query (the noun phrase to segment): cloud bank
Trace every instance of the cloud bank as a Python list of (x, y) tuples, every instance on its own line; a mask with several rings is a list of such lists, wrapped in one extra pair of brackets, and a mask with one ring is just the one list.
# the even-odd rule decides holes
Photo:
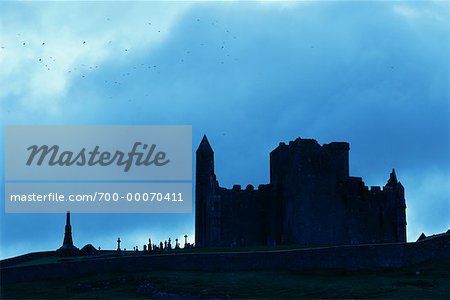
[[(173, 3), (168, 6), (154, 3), (113, 4), (91, 3), (2, 3), (0, 90), (2, 124), (21, 123), (76, 124), (193, 124), (195, 145), (206, 132), (216, 153), (216, 172), (222, 186), (268, 183), (269, 177), (268, 153), (281, 142), (301, 137), (315, 138), (321, 143), (346, 140), (351, 143), (350, 159), (351, 175), (363, 176), (367, 185), (384, 185), (393, 166), (406, 189), (408, 232), (408, 240), (415, 240), (422, 230), (428, 234), (447, 230), (450, 225), (450, 124), (449, 91), (450, 15), (449, 4), (444, 2), (368, 2), (280, 3)], [(134, 239), (131, 244), (141, 245), (147, 232), (160, 239), (192, 233), (193, 214), (180, 215), (74, 215), (79, 224), (73, 229), (83, 243), (89, 239), (83, 232), (95, 229), (92, 238), (112, 248), (119, 233), (122, 239)], [(15, 228), (2, 231), (2, 243), (27, 245), (22, 252), (59, 245), (63, 230), (62, 217), (51, 215), (6, 215), (2, 209), (2, 228)], [(25, 234), (32, 223), (36, 232), (53, 232), (45, 236)]]

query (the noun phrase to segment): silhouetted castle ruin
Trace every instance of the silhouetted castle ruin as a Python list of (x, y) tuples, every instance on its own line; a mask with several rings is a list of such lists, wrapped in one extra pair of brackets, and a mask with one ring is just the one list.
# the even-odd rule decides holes
[(374, 186), (369, 189), (360, 177), (349, 176), (349, 143), (337, 142), (321, 145), (314, 139), (297, 139), (286, 144), (282, 143), (270, 153), (270, 184), (260, 185), (257, 190), (250, 184), (244, 190), (237, 184), (231, 189), (220, 187), (214, 171), (214, 153), (205, 135), (196, 152), (196, 174), (195, 243), (197, 247), (248, 245), (300, 244), (309, 245), (352, 244), (406, 242), (406, 222), (404, 188), (397, 179), (394, 169), (384, 188)]

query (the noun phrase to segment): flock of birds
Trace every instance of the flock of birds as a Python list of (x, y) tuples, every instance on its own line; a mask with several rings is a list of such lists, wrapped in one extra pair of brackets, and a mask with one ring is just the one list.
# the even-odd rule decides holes
[[(109, 47), (108, 51), (120, 55), (130, 55), (130, 59), (127, 66), (128, 70), (124, 71), (124, 67), (120, 64), (116, 65), (109, 64), (101, 65), (90, 65), (83, 63), (79, 63), (64, 71), (79, 79), (83, 80), (89, 77), (93, 78), (96, 84), (102, 82), (107, 85), (107, 90), (112, 90), (111, 94), (117, 94), (117, 89), (123, 89), (134, 83), (139, 81), (134, 75), (141, 77), (150, 78), (159, 75), (163, 72), (172, 73), (177, 70), (185, 68), (189, 68), (196, 64), (206, 63), (212, 66), (220, 67), (226, 64), (240, 61), (232, 51), (233, 40), (237, 40), (237, 36), (231, 33), (231, 31), (220, 26), (218, 21), (203, 21), (199, 18), (192, 20), (190, 26), (206, 26), (210, 25), (214, 31), (211, 35), (210, 31), (207, 36), (212, 36), (216, 39), (207, 41), (188, 42), (192, 46), (186, 46), (182, 49), (176, 50), (178, 57), (164, 57), (164, 54), (159, 53), (156, 55), (163, 55), (162, 59), (154, 58), (159, 63), (144, 61), (136, 63), (136, 57), (132, 56), (133, 52), (133, 47), (122, 47), (118, 46), (120, 41), (109, 40), (104, 46)], [(54, 69), (59, 68), (57, 58), (50, 56), (46, 57), (39, 57), (35, 60), (44, 71), (50, 72)], [(50, 41), (42, 41), (37, 43), (24, 40), (18, 32), (18, 39), (22, 47), (52, 47)], [(157, 28), (152, 22), (146, 21), (145, 26), (149, 27), (149, 33), (154, 34), (161, 34), (161, 28)], [(89, 47), (90, 41), (88, 40), (79, 40), (79, 47)], [(104, 72), (94, 72), (105, 68), (109, 68)], [(151, 57), (147, 56), (142, 59), (148, 60)], [(113, 95), (109, 95), (108, 98), (113, 100)], [(112, 18), (106, 18), (106, 21), (110, 22)], [(145, 96), (148, 96), (149, 92), (145, 92)], [(6, 49), (2, 44), (1, 49)], [(311, 49), (314, 49), (314, 45), (311, 45)], [(207, 52), (207, 55), (200, 55)], [(85, 49), (89, 52), (89, 48)], [(127, 101), (131, 102), (131, 98)]]
[[(178, 52), (180, 57), (167, 60), (166, 56), (162, 59), (158, 60), (158, 63), (141, 62), (136, 64), (130, 64), (127, 71), (124, 72), (121, 66), (108, 65), (108, 74), (102, 81), (106, 84), (110, 84), (114, 86), (123, 88), (124, 84), (134, 81), (132, 76), (135, 74), (142, 76), (144, 72), (152, 72), (153, 75), (160, 75), (163, 69), (161, 66), (164, 66), (167, 72), (172, 72), (171, 67), (177, 64), (195, 63), (194, 51), (199, 50), (203, 52), (208, 51), (216, 51), (216, 64), (220, 66), (232, 61), (239, 61), (236, 57), (232, 58), (226, 46), (229, 39), (237, 39), (236, 35), (231, 37), (230, 30), (222, 30), (217, 26), (219, 21), (214, 21), (209, 24), (218, 29), (216, 33), (223, 40), (217, 46), (217, 42), (203, 43), (197, 43), (195, 47), (190, 47), (191, 49), (185, 49)], [(105, 74), (93, 72), (102, 69), (99, 65), (89, 65), (84, 63), (80, 63), (64, 71), (74, 76), (79, 76), (79, 79), (85, 79), (90, 76), (98, 79), (98, 76), (105, 76)], [(58, 67), (58, 59), (52, 56), (47, 57), (40, 57), (35, 60), (44, 71), (50, 72)], [(110, 47), (109, 51), (118, 51), (125, 55), (131, 55), (133, 51), (132, 47), (122, 48), (114, 45), (116, 41), (110, 40), (105, 44), (105, 47)], [(17, 35), (22, 47), (51, 47), (51, 43), (47, 41), (43, 41), (38, 44), (27, 41), (20, 41), (22, 38), (20, 32)], [(151, 23), (147, 21), (146, 25), (150, 28), (150, 34), (160, 34), (162, 30)], [(89, 47), (89, 40), (79, 40), (80, 47)], [(198, 18), (193, 21), (199, 24), (203, 22)], [(130, 60), (135, 62), (135, 58), (130, 56)], [(106, 18), (106, 21), (110, 22), (112, 18)], [(122, 72), (113, 72), (119, 68)], [(7, 48), (2, 45), (1, 50)], [(107, 98), (112, 99), (112, 94)], [(197, 58), (202, 56), (196, 56)], [(148, 96), (148, 93), (144, 95)]]
[[(91, 65), (89, 66), (83, 63), (81, 63), (71, 69), (66, 70), (69, 73), (79, 73), (82, 78), (86, 78), (88, 73), (100, 68), (98, 65)], [(48, 71), (52, 71), (52, 65), (57, 63), (56, 58), (51, 56), (47, 57), (41, 57), (36, 60), (40, 63), (44, 70)], [(141, 63), (132, 67), (131, 72), (121, 73), (122, 77), (130, 76), (132, 72), (141, 69), (154, 70), (158, 68), (157, 64)], [(185, 54), (179, 59), (179, 63), (183, 63), (187, 61), (188, 57), (192, 52), (192, 50), (186, 50), (181, 54)], [(219, 59), (219, 64), (223, 65), (226, 62), (224, 58), (226, 57), (230, 58), (230, 53), (225, 53)], [(218, 46), (212, 46), (225, 51), (226, 49), (225, 44), (226, 44), (225, 40)], [(122, 84), (118, 78), (114, 80), (106, 80), (105, 83)], [(38, 45), (29, 43), (27, 41), (23, 41), (21, 46), (28, 46), (35, 47)], [(88, 40), (80, 41), (80, 46), (88, 46), (89, 44)], [(132, 49), (127, 48), (123, 48), (122, 51), (126, 54), (132, 52)], [(109, 40), (106, 46), (112, 46), (115, 41)], [(43, 47), (48, 46), (47, 42), (43, 42), (39, 45)], [(161, 33), (161, 29), (154, 29), (154, 33)], [(204, 43), (197, 44), (201, 47), (205, 47), (207, 45)], [(225, 29), (223, 33), (229, 34), (231, 32)], [(210, 24), (217, 25), (219, 21), (215, 21)], [(147, 26), (152, 26), (152, 22), (147, 22)], [(198, 17), (195, 21), (202, 22)], [(232, 39), (237, 39), (237, 37), (233, 35)], [(110, 18), (106, 18), (107, 22), (111, 20)], [(5, 46), (1, 46), (1, 49), (5, 49)], [(18, 38), (22, 35), (18, 33)], [(236, 61), (239, 59), (235, 58), (233, 59)], [(222, 37), (227, 38), (227, 35)]]

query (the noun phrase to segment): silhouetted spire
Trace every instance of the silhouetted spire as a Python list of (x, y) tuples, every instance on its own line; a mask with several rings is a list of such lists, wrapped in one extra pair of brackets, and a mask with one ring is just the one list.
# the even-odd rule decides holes
[(417, 241), (421, 241), (427, 238), (425, 234), (422, 232), (418, 239), (417, 240)]
[(67, 211), (66, 216), (66, 221), (63, 245), (56, 251), (60, 254), (69, 256), (73, 255), (77, 255), (79, 253), (79, 249), (73, 245), (72, 234), (72, 230), (70, 222), (70, 211)]
[(67, 211), (66, 216), (66, 226), (70, 226), (70, 211)]
[(66, 218), (65, 232), (64, 236), (63, 247), (64, 245), (69, 246), (73, 246), (72, 234), (71, 230), (70, 219), (70, 211), (67, 211)]
[(391, 174), (390, 172), (390, 177), (386, 185), (389, 186), (393, 186), (397, 185), (398, 182), (395, 170), (393, 167)]
[(212, 153), (213, 153), (212, 147), (211, 146), (206, 136), (207, 135), (204, 135), (200, 144), (197, 150), (197, 152)]
[(393, 168), (390, 175), (390, 179), (392, 179), (396, 181), (397, 181), (396, 172), (395, 173), (395, 168)]

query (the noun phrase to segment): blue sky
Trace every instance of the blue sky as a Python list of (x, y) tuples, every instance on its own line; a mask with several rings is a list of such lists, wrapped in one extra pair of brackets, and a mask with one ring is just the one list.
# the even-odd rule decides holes
[[(216, 170), (221, 186), (268, 183), (269, 179), (269, 152), (281, 141), (289, 141), (298, 137), (315, 138), (321, 143), (336, 141), (350, 141), (350, 173), (363, 177), (367, 185), (384, 185), (393, 166), (406, 189), (408, 232), (408, 240), (414, 241), (422, 231), (429, 234), (445, 231), (450, 227), (450, 115), (449, 101), (450, 6), (448, 2), (262, 2), (227, 2), (136, 2), (132, 3), (114, 2), (0, 2), (0, 113), (3, 157), (3, 126), (11, 124), (192, 124), (194, 149), (205, 132), (216, 152)], [(125, 247), (142, 246), (150, 236), (154, 241), (194, 234), (194, 214), (161, 215), (157, 214), (79, 214), (72, 217), (74, 241), (78, 247), (88, 243), (114, 249), (119, 235)], [(6, 214), (1, 206), (1, 258), (33, 251), (56, 249), (62, 242), (65, 216), (56, 214)]]

